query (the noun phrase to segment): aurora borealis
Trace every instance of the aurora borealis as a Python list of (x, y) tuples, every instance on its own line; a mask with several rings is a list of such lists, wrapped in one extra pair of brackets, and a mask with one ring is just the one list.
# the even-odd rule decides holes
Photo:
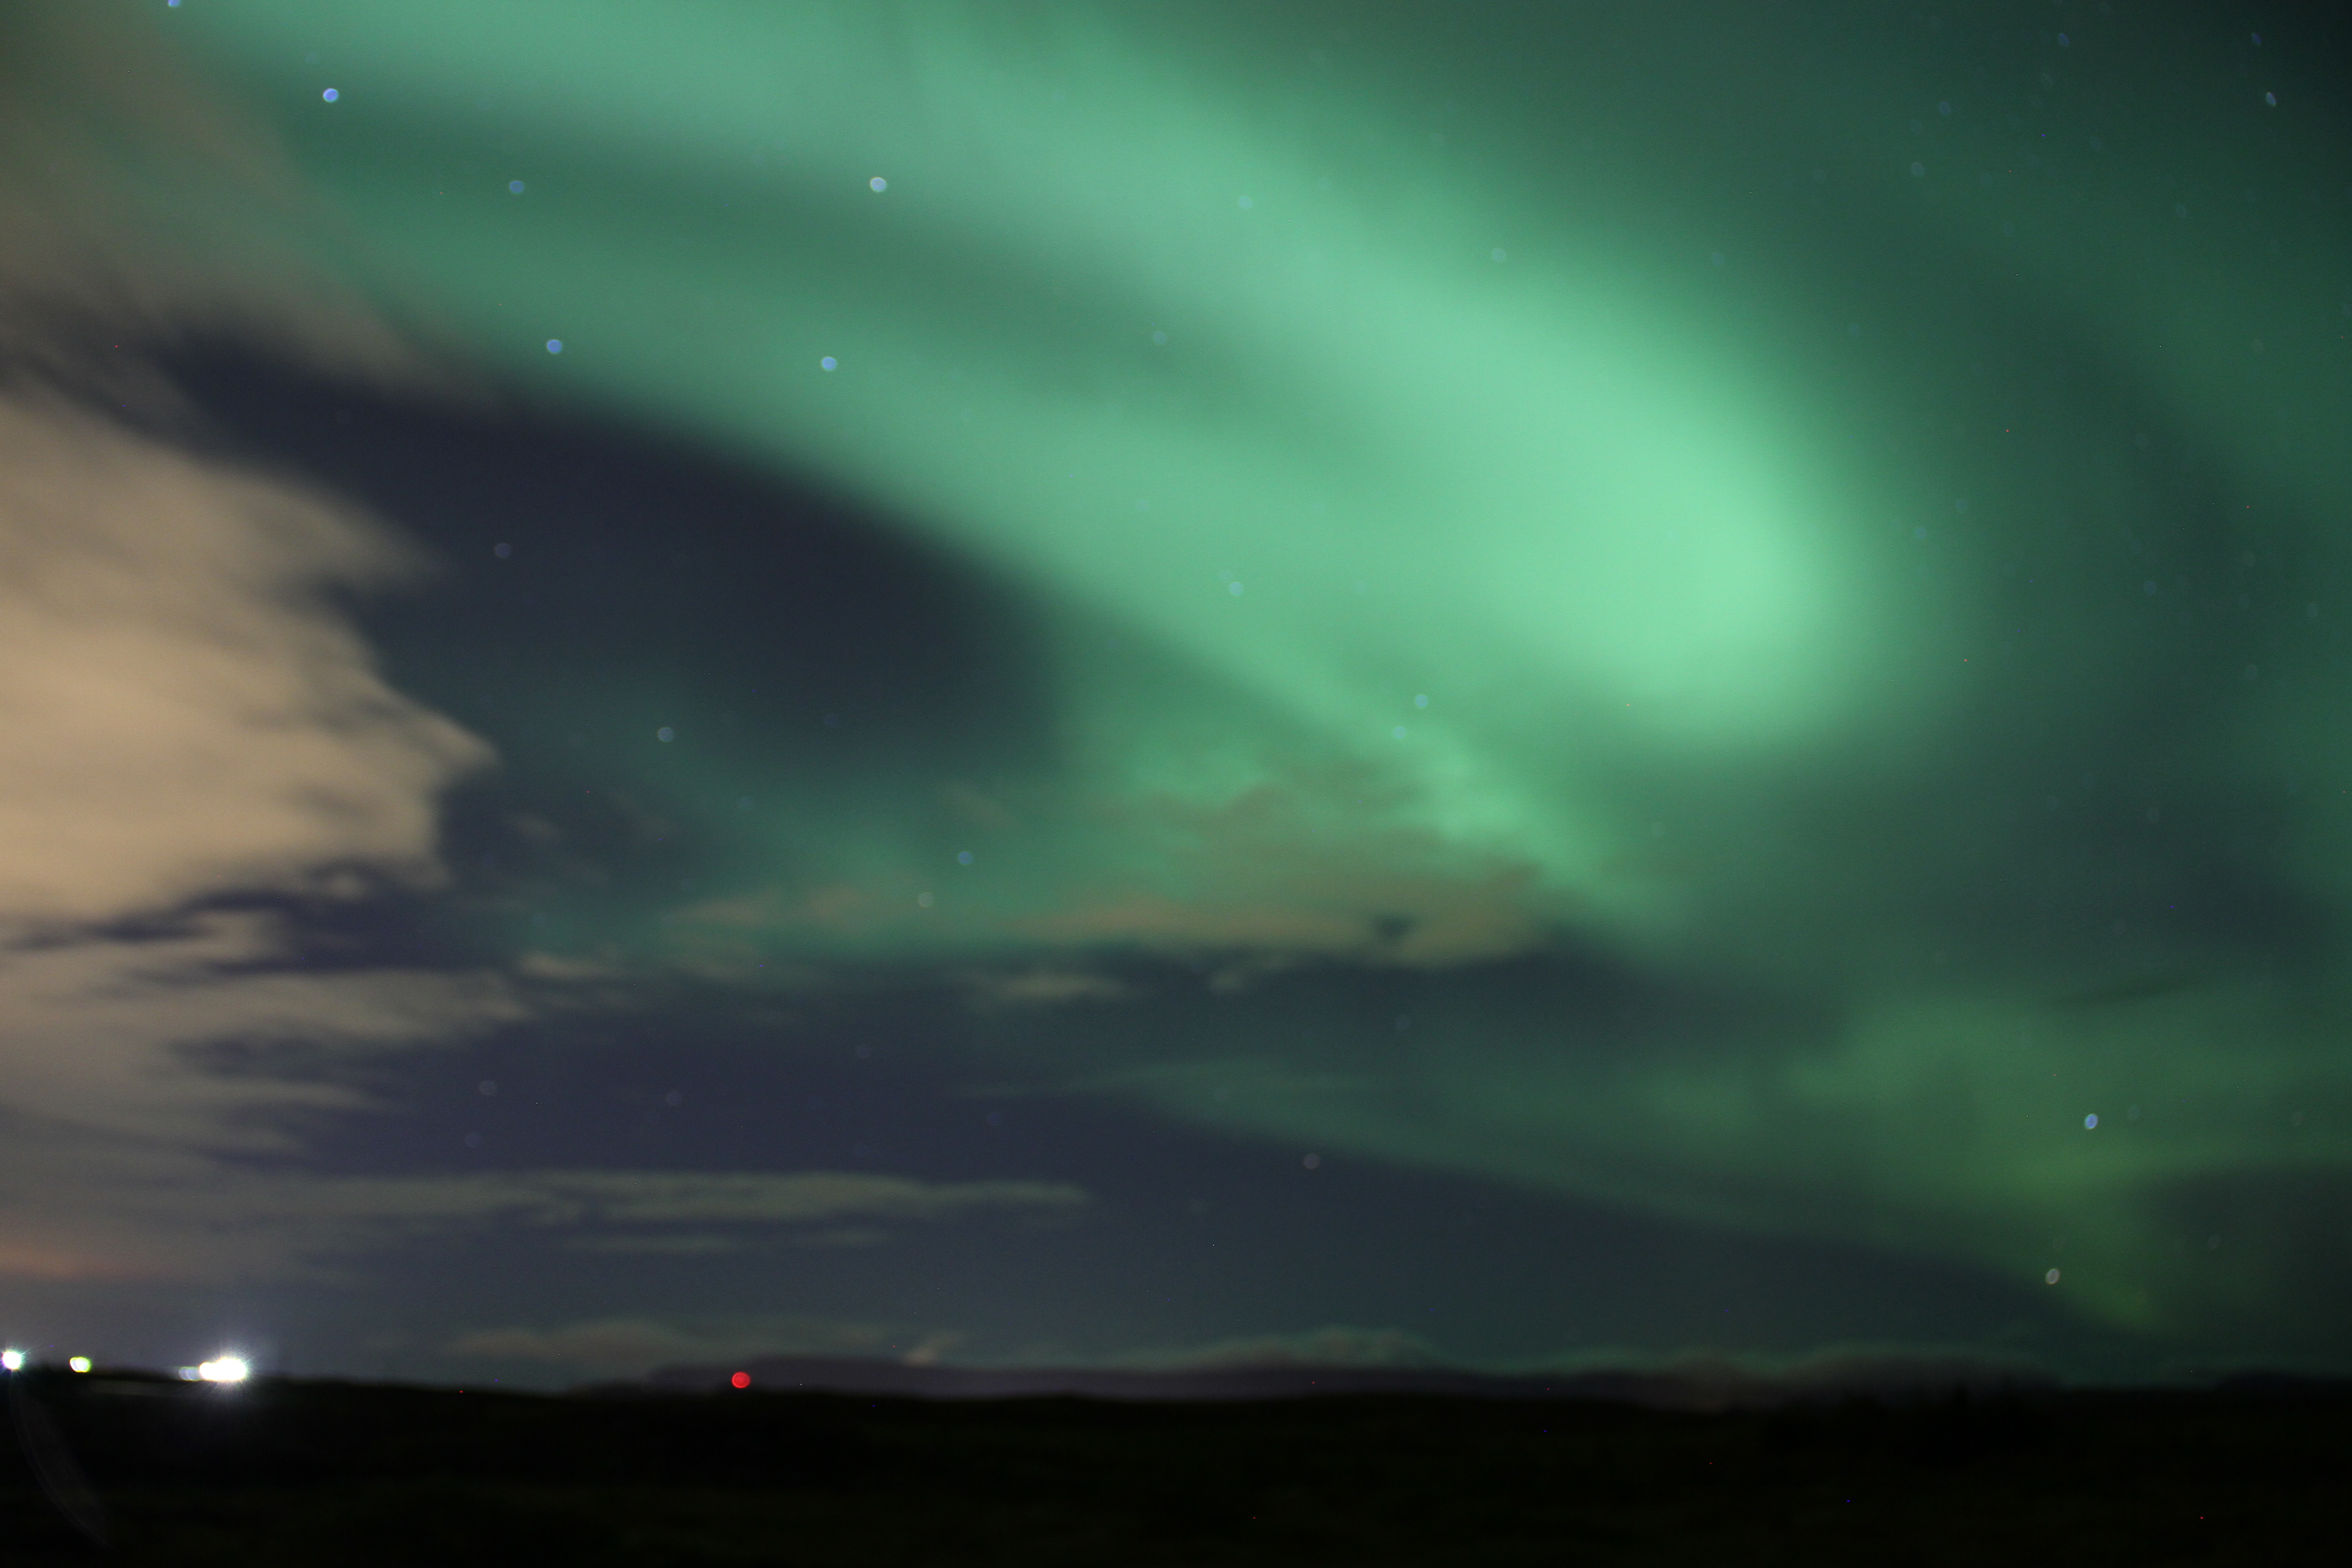
[(1622, 1358), (1955, 1349), (2122, 1380), (2249, 1363), (2337, 1370), (2352, 1269), (2352, 787), (2341, 532), (2352, 512), (2352, 162), (2338, 39), (2315, 16), (2125, 5), (1855, 6), (179, 5), (155, 0), (7, 22), (0, 487), (6, 755), (0, 775), (0, 1328), (160, 1360), (229, 1337), (314, 1366), (560, 1380), (719, 1348), (1140, 1363), (1267, 1353), (1528, 1366)]

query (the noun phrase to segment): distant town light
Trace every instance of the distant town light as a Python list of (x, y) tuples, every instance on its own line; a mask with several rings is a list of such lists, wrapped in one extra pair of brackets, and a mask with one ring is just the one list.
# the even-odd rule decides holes
[(92, 1369), (92, 1361), (89, 1357), (77, 1355), (69, 1358), (68, 1363), (70, 1370), (77, 1373), (89, 1373)]
[(25, 1354), (22, 1351), (11, 1348), (5, 1351), (0, 1351), (0, 1368), (9, 1372), (14, 1372), (21, 1369), (25, 1361)]
[(225, 1356), (199, 1363), (195, 1370), (198, 1378), (204, 1381), (220, 1384), (235, 1384), (244, 1382), (249, 1374), (249, 1366), (244, 1359), (234, 1356)]

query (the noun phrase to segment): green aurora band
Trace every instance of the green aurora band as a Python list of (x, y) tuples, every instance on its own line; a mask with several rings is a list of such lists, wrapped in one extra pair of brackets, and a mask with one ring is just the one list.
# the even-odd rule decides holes
[[(2242, 31), (2088, 6), (1953, 7), (1949, 25), (1880, 7), (561, 5), (193, 4), (152, 25), (220, 93), (269, 121), (299, 171), (309, 217), (158, 171), (154, 211), (221, 204), (215, 266), (285, 247), (362, 290), (415, 339), (532, 396), (662, 426), (855, 496), (1023, 597), (1049, 657), (1052, 743), (942, 776), (908, 765), (745, 816), (777, 779), (702, 741), (696, 692), (660, 675), (600, 701), (644, 754), (625, 765), (724, 852), (726, 890), (638, 911), (671, 964), (749, 988), (777, 971), (996, 972), (1067, 989), (1056, 1023), (1003, 1035), (1007, 1067), (1302, 1147), (1487, 1176), (1740, 1229), (1862, 1242), (2060, 1287), (2088, 1319), (2187, 1353), (2343, 1363), (2329, 1325), (2347, 1303), (2352, 841), (2343, 644), (2352, 142), (2325, 84)], [(1417, 986), (1412, 1027), (1339, 1026), (1270, 1003), (1191, 1037), (1139, 1019), (1108, 976), (1135, 953), (1200, 965), (1237, 994), (1349, 965)], [(1675, 1005), (1624, 1005), (1596, 973)]]

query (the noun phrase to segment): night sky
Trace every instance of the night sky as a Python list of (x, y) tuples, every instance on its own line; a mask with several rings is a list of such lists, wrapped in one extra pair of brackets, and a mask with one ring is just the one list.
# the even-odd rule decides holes
[(0, 1336), (37, 1354), (172, 1366), (234, 1349), (264, 1368), (549, 1385), (761, 1352), (1145, 1367), (1297, 1360), (1503, 1370), (1917, 1352), (2133, 1382), (2256, 1366), (2352, 1372), (2352, 59), (2323, 12), (2217, 5), (677, 5), (143, 1), (8, 10), (0, 62)]

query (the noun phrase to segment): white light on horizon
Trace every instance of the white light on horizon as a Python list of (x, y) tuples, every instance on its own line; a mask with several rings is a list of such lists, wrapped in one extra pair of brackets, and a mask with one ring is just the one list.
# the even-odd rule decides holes
[(199, 1363), (195, 1370), (197, 1377), (204, 1381), (219, 1384), (235, 1384), (244, 1382), (249, 1374), (249, 1364), (240, 1357), (224, 1356)]
[(89, 1373), (92, 1369), (92, 1361), (89, 1357), (78, 1355), (68, 1358), (68, 1366), (75, 1373)]
[(9, 1372), (14, 1372), (21, 1369), (25, 1362), (25, 1354), (22, 1351), (11, 1348), (5, 1351), (0, 1351), (0, 1368)]

